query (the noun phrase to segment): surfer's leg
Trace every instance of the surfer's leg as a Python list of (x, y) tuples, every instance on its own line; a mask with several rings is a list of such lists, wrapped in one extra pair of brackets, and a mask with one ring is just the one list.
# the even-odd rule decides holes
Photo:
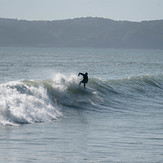
[(81, 83), (84, 83), (83, 79), (82, 81), (80, 81), (79, 85), (80, 87)]

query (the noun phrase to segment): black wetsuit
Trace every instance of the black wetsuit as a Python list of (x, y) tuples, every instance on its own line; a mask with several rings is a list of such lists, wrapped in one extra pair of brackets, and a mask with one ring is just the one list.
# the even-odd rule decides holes
[(84, 84), (84, 88), (85, 86), (88, 81), (88, 73), (82, 74), (84, 73), (79, 73), (78, 76), (82, 75), (83, 76), (83, 80), (82, 81), (81, 80), (79, 84), (80, 86), (82, 82)]

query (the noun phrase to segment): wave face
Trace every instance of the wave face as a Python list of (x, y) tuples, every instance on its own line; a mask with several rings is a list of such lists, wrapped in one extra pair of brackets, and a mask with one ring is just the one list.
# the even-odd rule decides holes
[(69, 108), (78, 109), (87, 109), (91, 111), (102, 111), (105, 107), (105, 109), (114, 111), (114, 109), (124, 111), (122, 104), (129, 108), (136, 106), (142, 108), (142, 102), (140, 106), (141, 99), (148, 101), (148, 100), (157, 101), (162, 107), (163, 87), (163, 77), (161, 76), (158, 77), (145, 75), (146, 76), (131, 77), (126, 79), (104, 80), (93, 78), (89, 79), (89, 82), (86, 88), (84, 90), (83, 86), (79, 86), (79, 78), (75, 75), (66, 76), (62, 74), (56, 74), (54, 78), (49, 80), (33, 81), (35, 80), (23, 81), (15, 81), (6, 83), (0, 85), (0, 125), (16, 125), (33, 123), (48, 122), (56, 119), (63, 116), (63, 109)]

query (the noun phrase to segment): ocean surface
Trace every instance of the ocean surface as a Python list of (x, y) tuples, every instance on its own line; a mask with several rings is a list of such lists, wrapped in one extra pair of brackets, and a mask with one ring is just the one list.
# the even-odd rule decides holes
[[(0, 163), (163, 163), (163, 50), (105, 49), (41, 48), (11, 48), (1, 47), (0, 50)], [(89, 81), (85, 89), (83, 85), (78, 86), (83, 77), (77, 75), (80, 72), (88, 72), (89, 77)]]

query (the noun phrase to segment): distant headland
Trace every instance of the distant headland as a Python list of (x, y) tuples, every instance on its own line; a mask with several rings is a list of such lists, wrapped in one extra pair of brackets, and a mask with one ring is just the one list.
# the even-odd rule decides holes
[(123, 48), (146, 49), (163, 49), (163, 20), (157, 20), (137, 22), (123, 21), (115, 21), (110, 19), (90, 17), (83, 18), (79, 18), (62, 20), (46, 21), (31, 21), (12, 19), (0, 18), (0, 47), (6, 46), (34, 47), (67, 47), (90, 48)]

